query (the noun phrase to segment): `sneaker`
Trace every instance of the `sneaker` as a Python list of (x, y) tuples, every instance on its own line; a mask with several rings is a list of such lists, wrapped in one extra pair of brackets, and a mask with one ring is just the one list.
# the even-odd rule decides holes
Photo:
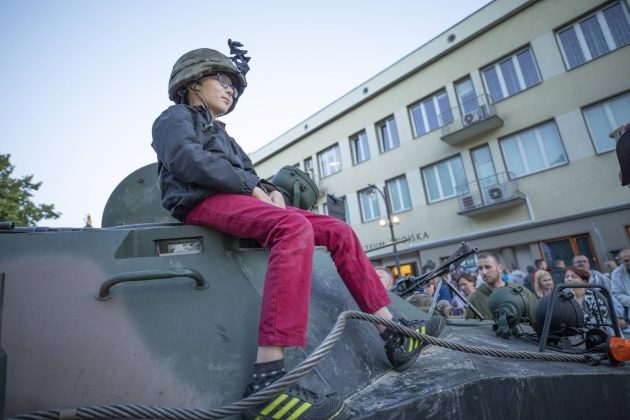
[[(400, 372), (405, 370), (413, 364), (419, 355), (421, 351), (427, 344), (414, 338), (408, 337), (389, 328), (380, 334), (385, 342), (385, 351), (388, 359), (395, 371)], [(436, 337), (441, 333), (445, 325), (445, 319), (439, 315), (435, 315), (424, 321), (411, 321), (401, 318), (394, 321), (399, 324), (412, 329), (420, 333)]]
[[(343, 400), (330, 398), (314, 392), (303, 387), (297, 384), (293, 384), (271, 400), (265, 402), (258, 406), (249, 409), (242, 413), (242, 418), (248, 420), (283, 419), (317, 420), (321, 419), (338, 420), (347, 419), (351, 412), (349, 407)], [(244, 396), (250, 395), (253, 391), (249, 385)]]

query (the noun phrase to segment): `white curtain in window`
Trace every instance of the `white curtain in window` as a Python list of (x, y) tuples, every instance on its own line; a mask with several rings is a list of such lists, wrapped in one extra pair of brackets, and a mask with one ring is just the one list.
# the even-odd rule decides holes
[(378, 203), (378, 198), (377, 193), (370, 193), (370, 190), (362, 190), (359, 194), (362, 217), (363, 221), (365, 222), (373, 220), (380, 218), (380, 211)]
[(568, 67), (571, 68), (575, 67), (585, 62), (586, 59), (582, 50), (574, 28), (570, 28), (558, 34), (561, 43), (563, 47), (566, 59), (568, 62)]
[(424, 168), (422, 172), (429, 198), (429, 202), (433, 202), (452, 197), (469, 191), (466, 176), (464, 169), (463, 162), (459, 155), (450, 159), (443, 161), (431, 166)]
[(584, 110), (585, 118), (597, 153), (601, 153), (615, 149), (615, 144), (614, 140), (608, 137), (608, 133), (619, 126), (630, 121), (630, 94), (626, 94), (589, 107)]
[(603, 12), (612, 36), (618, 48), (627, 44), (630, 43), (630, 25), (621, 4), (616, 4)]
[(570, 69), (630, 43), (630, 15), (625, 5), (621, 1), (612, 5), (574, 23), (568, 27), (558, 31), (557, 35), (567, 67)]
[(517, 176), (522, 176), (548, 169), (564, 164), (567, 160), (555, 122), (551, 121), (540, 125), (505, 138), (500, 141), (501, 147), (506, 160), (508, 170)]
[(387, 185), (389, 194), (391, 208), (394, 214), (411, 208), (411, 203), (409, 191), (407, 181), (404, 175), (393, 180), (387, 181)]
[(596, 58), (608, 52), (609, 50), (606, 41), (598, 21), (597, 16), (587, 19), (580, 24), (581, 29), (591, 54), (592, 58)]

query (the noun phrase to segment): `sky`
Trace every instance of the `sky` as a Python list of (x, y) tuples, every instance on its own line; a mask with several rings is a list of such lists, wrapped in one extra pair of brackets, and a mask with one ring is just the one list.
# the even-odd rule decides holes
[(231, 134), (248, 154), (262, 147), (487, 4), (490, 0), (435, 0), (259, 1), (242, 0), (238, 2), (150, 0), (0, 0), (0, 50), (3, 56), (0, 71), (0, 154), (10, 154), (15, 178), (31, 174), (43, 184), (31, 199), (37, 204), (53, 204), (62, 217), (38, 222), (38, 226), (63, 227), (82, 227), (88, 214), (92, 216), (94, 227), (100, 227), (103, 209), (112, 190), (131, 172), (157, 160), (151, 145), (151, 124), (170, 104), (167, 92), (168, 79), (175, 60), (191, 49), (209, 47), (228, 54), (227, 38), (242, 42), (251, 59), (247, 88), (233, 112), (222, 118)]

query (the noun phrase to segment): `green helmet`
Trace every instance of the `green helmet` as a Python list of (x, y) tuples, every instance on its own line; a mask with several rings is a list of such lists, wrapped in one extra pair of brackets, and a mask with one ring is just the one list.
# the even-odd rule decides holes
[(319, 194), (319, 189), (315, 183), (308, 174), (298, 168), (290, 166), (284, 166), (270, 180), (273, 184), (282, 194), (287, 204), (307, 210), (311, 209), (316, 205)]
[(181, 102), (182, 95), (185, 95), (185, 89), (189, 84), (205, 75), (219, 72), (224, 73), (230, 77), (238, 93), (237, 98), (234, 98), (232, 105), (226, 114), (232, 111), (247, 85), (245, 77), (230, 58), (215, 50), (206, 48), (201, 48), (187, 52), (178, 59), (174, 65), (170, 76), (168, 89), (169, 99), (177, 103)]

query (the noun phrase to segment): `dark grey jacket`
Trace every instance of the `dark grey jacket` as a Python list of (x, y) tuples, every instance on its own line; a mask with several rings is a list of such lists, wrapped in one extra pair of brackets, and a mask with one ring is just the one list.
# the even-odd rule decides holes
[(234, 194), (251, 195), (254, 188), (260, 181), (249, 158), (232, 137), (228, 136), (223, 123), (216, 121), (208, 130), (203, 131), (203, 126), (209, 123), (205, 113), (202, 109), (185, 105), (173, 105), (163, 112), (153, 124), (152, 133), (153, 140), (152, 145), (157, 154), (158, 162), (159, 182), (163, 206), (170, 211), (173, 216), (183, 222), (188, 212), (202, 200), (218, 192)]

